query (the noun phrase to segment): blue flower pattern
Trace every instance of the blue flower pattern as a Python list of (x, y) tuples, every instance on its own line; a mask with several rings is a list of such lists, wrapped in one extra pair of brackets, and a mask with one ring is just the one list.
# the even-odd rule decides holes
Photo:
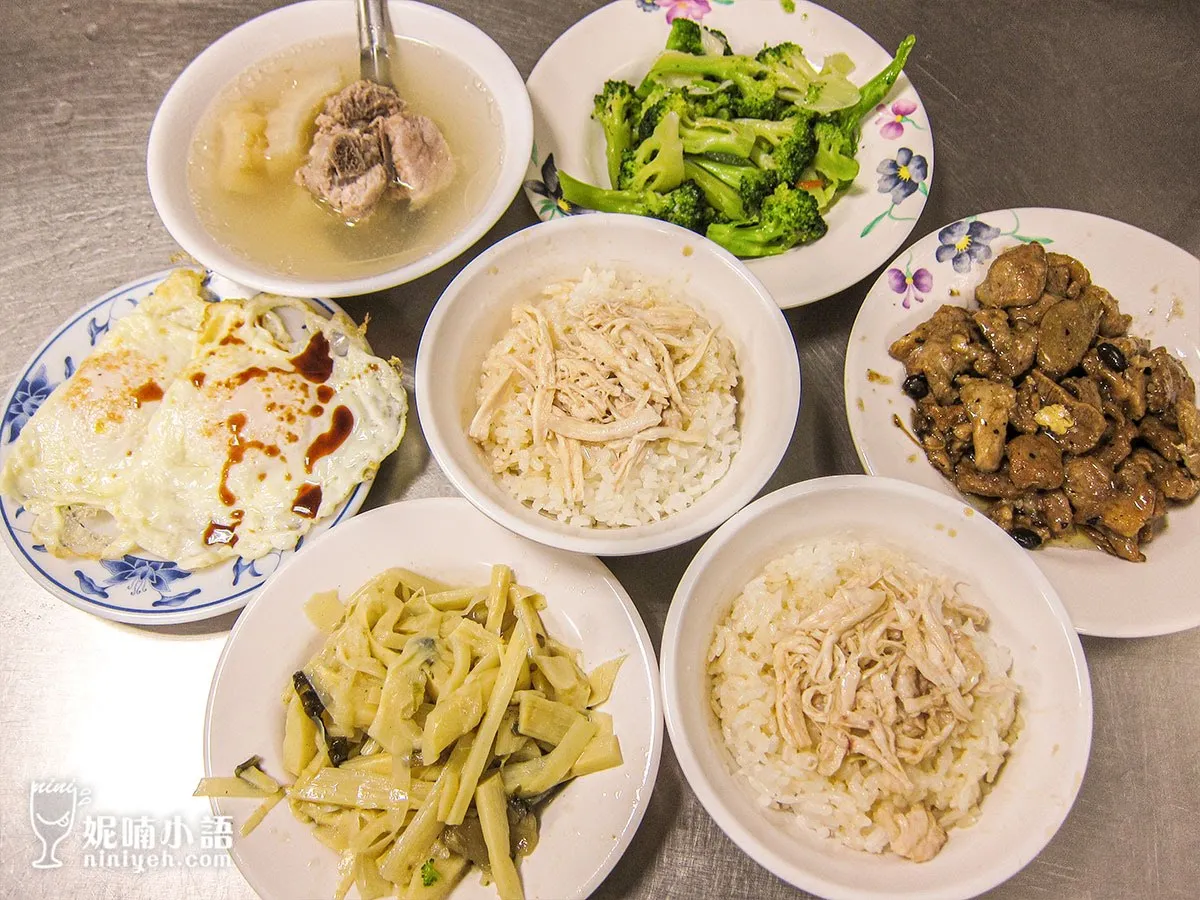
[(877, 188), (880, 193), (890, 193), (892, 205), (896, 205), (917, 191), (928, 175), (928, 162), (923, 156), (915, 154), (908, 147), (903, 147), (898, 150), (895, 159), (886, 159), (880, 162), (877, 168), (879, 176)]
[(977, 220), (972, 222), (963, 221), (955, 222), (939, 231), (938, 236), (940, 244), (935, 253), (936, 260), (940, 263), (950, 260), (955, 271), (961, 274), (969, 272), (973, 264), (986, 262), (993, 255), (989, 243), (1001, 235), (1000, 229)]
[(5, 412), (1, 428), (7, 430), (7, 440), (11, 442), (16, 440), (25, 425), (57, 386), (49, 381), (46, 374), (46, 368), (44, 363), (31, 374), (26, 374), (15, 390), (12, 401)]

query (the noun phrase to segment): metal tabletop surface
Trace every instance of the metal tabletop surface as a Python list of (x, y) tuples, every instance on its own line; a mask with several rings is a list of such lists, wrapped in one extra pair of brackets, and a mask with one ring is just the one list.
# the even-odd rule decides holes
[[(828, 5), (891, 48), (910, 30), (920, 39), (907, 68), (936, 129), (937, 171), (932, 193), (912, 239), (973, 212), (1020, 206), (1066, 207), (1122, 219), (1200, 254), (1200, 66), (1200, 5), (1164, 0), (1017, 0), (956, 4), (895, 0), (830, 0)], [(202, 769), (201, 736), (210, 677), (235, 617), (158, 630), (112, 624), (61, 603), (37, 586), (7, 553), (0, 553), (0, 896), (18, 898), (250, 898), (254, 894), (220, 848), (205, 801), (190, 797)], [(68, 314), (113, 287), (164, 267), (177, 250), (152, 208), (145, 177), (146, 142), (155, 109), (174, 78), (210, 41), (274, 4), (263, 0), (0, 0), (0, 384), (10, 385), (32, 352)], [(1196, 897), (1200, 886), (1200, 629), (1143, 641), (1084, 639), (1095, 695), (1095, 730), (1090, 765), (1076, 804), (1061, 830), (1035, 862), (989, 895), (998, 898)], [(715, 826), (688, 787), (668, 744), (649, 811), (629, 849), (596, 897), (802, 897), (748, 859)], [(790, 450), (765, 490), (820, 476), (859, 471), (844, 414), (842, 375), (846, 339), (873, 276), (822, 302), (787, 312), (804, 372), (804, 402)], [(521, 195), (491, 232), (460, 259), (409, 285), (344, 304), (357, 319), (370, 312), (372, 345), (412, 366), (423, 324), (445, 284), (483, 247), (537, 220)], [(600, 3), (595, 0), (440, 0), (493, 36), (526, 76), (553, 39)], [(637, 604), (657, 645), (673, 589), (700, 542), (656, 554), (608, 561)], [(33, 868), (41, 849), (29, 822), (30, 785), (49, 780), (73, 782), (88, 799), (53, 868)], [(383, 465), (367, 506), (453, 492), (413, 426), (398, 453)], [(88, 843), (118, 846), (146, 823), (174, 841), (181, 852), (166, 860), (107, 859), (112, 865), (85, 866)]]

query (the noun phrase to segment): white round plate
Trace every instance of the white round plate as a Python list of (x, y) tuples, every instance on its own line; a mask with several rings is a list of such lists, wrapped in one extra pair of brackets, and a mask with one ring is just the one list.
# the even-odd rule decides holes
[[(1050, 841), (1070, 811), (1086, 770), (1092, 735), (1092, 696), (1086, 660), (1067, 613), (1049, 582), (998, 526), (966, 505), (922, 487), (894, 480), (857, 475), (819, 478), (786, 487), (760, 498), (729, 520), (708, 539), (686, 571), (672, 600), (662, 643), (663, 694), (668, 729), (684, 775), (713, 819), (751, 858), (791, 884), (830, 900), (956, 900), (981, 894), (1021, 870)], [(1012, 677), (1020, 687), (1021, 730), (973, 825), (949, 830), (946, 845), (932, 860), (917, 864), (894, 855), (853, 850), (798, 823), (791, 813), (762, 807), (749, 785), (732, 774), (732, 762), (712, 711), (706, 662), (714, 631), (748, 581), (760, 574), (766, 564), (803, 544), (826, 538), (847, 538), (892, 546), (932, 571), (955, 577), (963, 598), (990, 613), (989, 636), (1012, 652)]]
[[(101, 561), (53, 556), (30, 537), (31, 516), (10, 498), (0, 496), (0, 534), (20, 565), (40, 586), (73, 606), (107, 619), (134, 624), (168, 625), (201, 620), (241, 608), (269, 576), (308, 539), (356, 513), (365, 500), (371, 483), (360, 483), (334, 515), (318, 522), (293, 550), (277, 551), (256, 560), (237, 559), (202, 569), (188, 570), (155, 557), (127, 555), (120, 560)], [(54, 389), (69, 377), (113, 323), (134, 310), (171, 271), (165, 270), (121, 286), (80, 310), (47, 339), (24, 368), (4, 404), (0, 429), (0, 466), (23, 427)], [(313, 299), (314, 307), (330, 316), (341, 309), (330, 301)]]
[[(511, 565), (517, 581), (543, 592), (548, 604), (542, 615), (550, 634), (581, 650), (586, 667), (626, 654), (610, 700), (600, 708), (611, 714), (625, 764), (574, 781), (542, 811), (539, 845), (519, 866), (527, 898), (585, 898), (600, 884), (628, 846), (647, 807), (657, 774), (662, 744), (662, 717), (655, 652), (640, 617), (624, 589), (597, 558), (547, 548), (506, 531), (458, 497), (401, 502), (370, 511), (317, 540), (280, 570), (238, 619), (216, 669), (206, 714), (204, 760), (206, 775), (229, 775), (246, 757), (261, 755), (265, 771), (281, 777), (284, 710), (279, 698), (291, 677), (321, 646), (325, 637), (310, 624), (302, 608), (313, 592), (337, 589), (342, 597), (388, 567), (401, 566), (447, 582), (486, 584), (492, 563)], [(331, 898), (337, 879), (337, 855), (321, 844), (281, 803), (249, 837), (236, 838), (231, 853), (242, 874), (264, 900)], [(482, 887), (478, 874), (468, 874), (452, 894), (455, 900), (496, 898), (494, 886)], [(213, 800), (215, 813), (232, 816), (236, 834), (257, 801)]]
[[(607, 187), (603, 133), (591, 117), (593, 98), (607, 79), (624, 79), (637, 85), (665, 44), (672, 20), (677, 13), (725, 32), (735, 52), (752, 54), (765, 45), (793, 40), (815, 64), (831, 53), (845, 51), (857, 66), (850, 79), (863, 82), (887, 65), (893, 55), (859, 28), (832, 12), (809, 2), (797, 2), (793, 14), (773, 0), (741, 0), (735, 3), (655, 3), (650, 0), (618, 0), (585, 17), (560, 36), (538, 62), (527, 82), (534, 115), (534, 147), (524, 191), (542, 220), (583, 211), (563, 203), (557, 175), (559, 168), (582, 180)], [(853, 285), (889, 258), (909, 235), (926, 202), (933, 175), (933, 139), (928, 115), (907, 75), (902, 75), (876, 112), (863, 120), (858, 160), (862, 168), (856, 182), (825, 215), (830, 229), (820, 240), (778, 256), (745, 261), (784, 309), (815, 302)], [(879, 170), (896, 171), (898, 154), (906, 161), (911, 178), (896, 192), (897, 179)], [(917, 156), (924, 161), (924, 176), (918, 179)]]
[[(895, 415), (908, 428), (913, 403), (900, 390), (905, 367), (888, 355), (889, 344), (929, 317), (942, 302), (974, 306), (974, 287), (983, 280), (992, 256), (1022, 241), (1039, 240), (1051, 250), (1076, 257), (1090, 270), (1093, 281), (1109, 290), (1133, 320), (1130, 332), (1163, 346), (1181, 360), (1194, 379), (1200, 379), (1200, 260), (1161, 238), (1124, 223), (1091, 214), (1066, 210), (1030, 208), (987, 212), (951, 224), (927, 236), (897, 256), (869, 292), (856, 319), (847, 348), (844, 381), (849, 427), (862, 465), (869, 474), (891, 476), (931, 487), (951, 496), (962, 497), (928, 462), (923, 451), (892, 421)], [(1170, 507), (1165, 531), (1144, 547), (1146, 563), (1126, 562), (1097, 550), (1071, 547), (1044, 547), (1030, 554), (1058, 591), (1077, 629), (1084, 634), (1111, 637), (1136, 637), (1171, 633), (1200, 625), (1200, 555), (1196, 551), (1196, 537), (1200, 532), (1200, 501)]]

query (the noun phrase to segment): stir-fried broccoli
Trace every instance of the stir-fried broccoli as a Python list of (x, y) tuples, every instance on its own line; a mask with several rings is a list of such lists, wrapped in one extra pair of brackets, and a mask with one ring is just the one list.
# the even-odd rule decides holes
[(816, 199), (808, 192), (780, 184), (772, 194), (764, 200), (758, 221), (725, 224), (717, 223), (709, 225), (705, 236), (742, 258), (754, 258), (779, 254), (800, 243), (806, 243), (822, 237), (827, 232), (827, 225), (818, 208)]
[(637, 140), (645, 140), (653, 133), (667, 112), (674, 112), (680, 116), (679, 132), (684, 152), (693, 155), (714, 153), (731, 155), (743, 158), (748, 156), (755, 142), (755, 135), (745, 128), (735, 126), (727, 119), (695, 115), (693, 106), (682, 92), (676, 89), (656, 88), (643, 105), (643, 111), (634, 133)]
[(860, 173), (856, 155), (863, 120), (886, 96), (900, 74), (915, 41), (911, 36), (902, 43), (890, 65), (858, 88), (847, 77), (854, 64), (845, 54), (827, 55), (819, 71), (805, 57), (800, 46), (788, 40), (762, 49), (754, 56), (734, 55), (723, 34), (692, 21), (675, 19), (665, 48), (637, 88), (623, 81), (609, 81), (595, 99), (594, 117), (604, 129), (607, 161), (613, 191), (595, 187), (559, 172), (564, 199), (579, 206), (609, 212), (649, 215), (699, 231), (741, 257), (758, 257), (782, 253), (794, 245), (820, 238), (828, 228), (820, 212)]
[[(756, 215), (760, 209), (765, 198), (773, 193), (779, 183), (778, 173), (770, 169), (763, 169), (753, 165), (737, 165), (710, 159), (697, 158), (692, 160), (685, 159), (685, 170), (690, 171), (698, 168), (710, 177), (718, 180), (729, 189), (736, 193), (746, 215)], [(703, 189), (704, 185), (699, 178), (689, 175)], [(716, 206), (710, 198), (710, 204)]]
[(708, 221), (708, 209), (703, 193), (692, 181), (685, 181), (673, 190), (662, 192), (651, 190), (607, 190), (578, 180), (561, 171), (559, 177), (564, 199), (579, 206), (603, 212), (620, 213), (655, 217), (703, 234)]
[(624, 81), (610, 80), (605, 83), (603, 90), (594, 97), (593, 117), (602, 127), (605, 138), (607, 168), (611, 184), (615, 185), (619, 175), (622, 157), (633, 146), (633, 120), (638, 104), (633, 85)]
[(680, 116), (671, 110), (662, 117), (650, 136), (623, 154), (616, 184), (619, 189), (669, 191), (679, 186), (684, 179), (683, 164), (683, 146), (680, 137)]

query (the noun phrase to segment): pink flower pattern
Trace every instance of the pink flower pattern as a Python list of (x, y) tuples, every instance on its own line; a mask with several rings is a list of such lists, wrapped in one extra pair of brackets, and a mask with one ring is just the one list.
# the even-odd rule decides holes
[(699, 21), (712, 10), (709, 0), (656, 0), (658, 7), (666, 10), (666, 22), (671, 23), (678, 17)]
[(880, 127), (880, 133), (883, 138), (891, 140), (897, 139), (903, 135), (906, 124), (922, 130), (910, 117), (917, 110), (917, 104), (909, 99), (902, 98), (894, 102), (889, 109), (884, 103), (876, 107), (876, 111), (879, 115), (875, 121)]

